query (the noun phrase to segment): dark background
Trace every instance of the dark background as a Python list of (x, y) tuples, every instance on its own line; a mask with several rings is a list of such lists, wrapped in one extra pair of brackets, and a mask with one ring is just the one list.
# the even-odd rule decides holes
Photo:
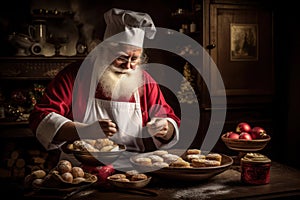
[[(271, 139), (275, 148), (272, 148), (272, 154), (275, 159), (294, 166), (300, 167), (298, 148), (300, 140), (299, 126), (300, 112), (299, 104), (300, 100), (299, 56), (300, 36), (298, 10), (295, 5), (292, 5), (288, 2), (284, 2), (276, 3), (272, 1), (266, 1), (266, 5), (272, 7), (274, 11), (274, 46), (273, 53), (274, 57), (275, 85), (275, 92), (273, 98), (273, 129), (275, 137)], [(125, 0), (121, 1), (111, 0), (113, 1), (103, 1), (90, 0), (86, 1), (70, 1), (75, 5), (80, 5), (75, 9), (80, 15), (78, 23), (89, 24), (95, 27), (94, 33), (89, 36), (93, 38), (102, 38), (105, 27), (102, 13), (112, 7), (116, 7), (150, 13), (157, 27), (173, 26), (169, 24), (170, 18), (170, 13), (180, 7), (185, 8), (189, 7), (188, 1), (173, 1), (169, 0), (163, 1), (156, 0), (150, 1)], [(0, 56), (11, 56), (15, 52), (7, 42), (7, 36), (13, 32), (27, 33), (27, 25), (31, 23), (30, 11), (33, 6), (39, 7), (40, 1), (16, 0), (11, 0), (6, 2), (6, 6), (2, 5), (0, 9)], [(69, 9), (67, 4), (63, 4), (62, 1), (43, 1), (43, 5), (52, 9), (61, 8)], [(255, 81), (255, 76), (252, 80)]]

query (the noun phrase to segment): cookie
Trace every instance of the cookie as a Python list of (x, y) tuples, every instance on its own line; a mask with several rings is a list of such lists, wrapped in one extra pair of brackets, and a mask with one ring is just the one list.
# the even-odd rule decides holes
[(175, 161), (169, 164), (171, 165), (168, 166), (173, 167), (190, 167), (190, 163), (186, 161), (181, 158), (180, 158)]
[(188, 149), (187, 152), (187, 154), (201, 154), (201, 150), (199, 149)]
[(125, 179), (126, 177), (126, 175), (124, 174), (114, 174), (108, 177), (113, 180), (121, 179)]
[(136, 158), (135, 161), (136, 163), (147, 166), (151, 166), (152, 164), (152, 160), (150, 158), (144, 157), (138, 157), (140, 158)]
[(191, 161), (191, 165), (194, 167), (205, 167), (206, 161), (206, 159), (196, 158)]
[(152, 162), (152, 163), (157, 162), (162, 162), (165, 160), (163, 158), (157, 155), (149, 155), (148, 158), (150, 158)]
[(131, 177), (131, 181), (138, 181), (143, 180), (147, 180), (148, 176), (147, 178), (147, 175), (143, 174), (139, 173), (141, 174), (135, 174)]
[(167, 152), (169, 151), (163, 150), (157, 150), (153, 152), (153, 155), (156, 155), (161, 156), (169, 153)]
[(222, 158), (222, 156), (220, 154), (216, 153), (210, 153), (206, 155), (206, 159), (211, 160), (215, 160), (221, 162)]

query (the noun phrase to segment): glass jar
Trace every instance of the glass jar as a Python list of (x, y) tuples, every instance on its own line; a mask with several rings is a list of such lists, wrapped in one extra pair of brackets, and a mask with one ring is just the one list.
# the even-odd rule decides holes
[(270, 174), (271, 160), (267, 157), (261, 154), (257, 153), (248, 153), (242, 158), (241, 159), (241, 180), (243, 183), (250, 184), (254, 185), (267, 184), (270, 182)]

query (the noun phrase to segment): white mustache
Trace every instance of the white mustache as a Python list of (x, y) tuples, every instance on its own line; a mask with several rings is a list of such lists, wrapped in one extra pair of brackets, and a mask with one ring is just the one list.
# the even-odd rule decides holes
[(131, 73), (135, 70), (132, 69), (124, 69), (117, 67), (116, 67), (112, 65), (111, 64), (110, 68), (113, 72), (122, 73), (126, 74)]

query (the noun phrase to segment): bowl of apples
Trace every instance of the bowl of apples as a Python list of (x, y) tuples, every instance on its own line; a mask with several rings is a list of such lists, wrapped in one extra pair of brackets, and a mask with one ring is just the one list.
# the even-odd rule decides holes
[(228, 148), (236, 151), (249, 152), (259, 151), (263, 149), (267, 145), (271, 138), (266, 132), (264, 128), (257, 126), (256, 126), (252, 128), (249, 124), (245, 122), (240, 122), (237, 126), (235, 131), (230, 131), (223, 134), (222, 134), (221, 138), (222, 140)]

